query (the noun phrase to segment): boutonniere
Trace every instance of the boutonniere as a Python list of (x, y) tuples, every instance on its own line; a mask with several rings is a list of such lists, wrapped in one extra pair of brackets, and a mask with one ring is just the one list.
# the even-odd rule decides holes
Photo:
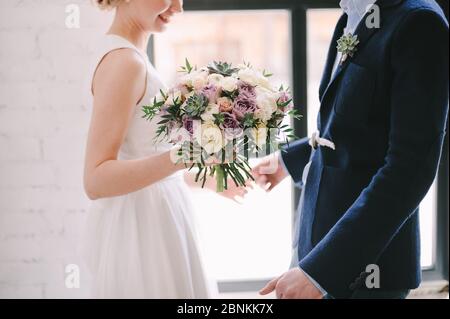
[(344, 34), (341, 38), (337, 40), (337, 48), (338, 52), (342, 53), (342, 56), (340, 62), (341, 66), (348, 58), (349, 57), (353, 57), (353, 56), (357, 50), (357, 46), (360, 42), (357, 35), (353, 35), (350, 33), (346, 34)]

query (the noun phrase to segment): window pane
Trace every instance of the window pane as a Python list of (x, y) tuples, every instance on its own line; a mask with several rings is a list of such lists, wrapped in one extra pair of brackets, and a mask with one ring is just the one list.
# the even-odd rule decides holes
[[(194, 195), (200, 241), (203, 250), (207, 268), (217, 280), (244, 280), (268, 278), (279, 274), (286, 270), (289, 265), (291, 252), (291, 224), (292, 206), (291, 181), (287, 180), (268, 195), (260, 189), (251, 193), (242, 206), (209, 192), (196, 191)], [(291, 86), (290, 12), (282, 10), (266, 10), (262, 11), (222, 11), (188, 12), (178, 17), (166, 32), (155, 37), (155, 63), (163, 78), (169, 85), (175, 81), (177, 67), (184, 64), (184, 59), (188, 58), (193, 65), (203, 66), (215, 59), (239, 64), (244, 61), (249, 62), (256, 67), (264, 68), (274, 74), (273, 80), (278, 84), (284, 83)]]
[(437, 185), (436, 181), (435, 181), (425, 198), (420, 205), (419, 209), (420, 213), (421, 242), (421, 261), (422, 267), (426, 268), (430, 268), (434, 265), (435, 239), (436, 230), (435, 226), (436, 224), (437, 208)]
[(308, 114), (307, 118), (308, 124), (308, 132), (309, 136), (315, 131), (317, 130), (317, 117), (320, 108), (319, 93), (319, 88), (323, 70), (325, 66), (328, 51), (334, 30), (336, 24), (342, 12), (340, 9), (315, 9), (307, 11), (307, 24), (308, 32), (307, 36), (308, 40), (307, 47), (308, 71)]
[[(307, 17), (308, 21), (308, 117), (308, 131), (311, 135), (317, 128), (317, 117), (320, 106), (320, 102), (318, 96), (319, 87), (322, 74), (326, 60), (328, 50), (335, 26), (341, 14), (341, 9), (316, 9), (308, 11)], [(431, 267), (434, 262), (434, 249), (436, 206), (436, 185), (434, 185), (420, 206), (420, 218), (422, 254), (421, 259), (422, 267)]]

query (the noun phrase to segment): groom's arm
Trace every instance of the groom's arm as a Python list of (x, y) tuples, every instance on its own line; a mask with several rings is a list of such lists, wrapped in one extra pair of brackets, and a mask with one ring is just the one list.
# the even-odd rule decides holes
[(392, 82), (389, 145), (384, 166), (379, 170), (370, 183), (338, 222), (310, 253), (299, 263), (300, 267), (319, 283), (328, 293), (337, 298), (349, 297), (351, 293), (349, 286), (369, 264), (375, 264), (382, 253), (425, 196), (435, 177), (445, 134), (445, 127), (448, 110), (449, 65), (448, 24), (441, 16), (429, 10), (420, 9), (409, 13), (401, 23), (394, 37), (391, 50)]
[(311, 154), (311, 147), (309, 144), (309, 139), (310, 138), (306, 137), (292, 143), (281, 151), (281, 161), (284, 166), (286, 170), (291, 176), (293, 180), (297, 186), (302, 187), (302, 177), (304, 168), (308, 162)]

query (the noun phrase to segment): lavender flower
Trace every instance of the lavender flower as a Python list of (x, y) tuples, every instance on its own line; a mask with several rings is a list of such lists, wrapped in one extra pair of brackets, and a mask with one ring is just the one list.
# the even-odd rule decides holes
[(207, 97), (209, 102), (210, 103), (215, 104), (220, 94), (220, 89), (214, 85), (213, 84), (209, 84), (211, 85), (208, 85), (201, 90), (201, 93)]
[(248, 97), (251, 97), (256, 98), (256, 93), (255, 86), (243, 81), (239, 81), (238, 84), (239, 95), (244, 95)]
[(186, 129), (192, 136), (194, 129), (194, 123), (193, 119), (188, 117), (189, 116), (184, 116), (182, 120), (184, 129)]
[(233, 110), (233, 114), (235, 115), (237, 119), (242, 120), (247, 113), (254, 113), (257, 109), (257, 104), (255, 98), (244, 95), (239, 95), (234, 102)]
[(222, 113), (224, 118), (222, 124), (221, 122), (220, 127), (225, 133), (225, 138), (229, 140), (232, 140), (241, 136), (243, 132), (243, 130), (239, 121), (234, 114), (229, 113), (225, 112), (226, 113)]

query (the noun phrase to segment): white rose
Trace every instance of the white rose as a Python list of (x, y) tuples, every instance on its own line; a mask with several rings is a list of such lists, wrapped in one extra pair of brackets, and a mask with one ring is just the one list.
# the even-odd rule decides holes
[(256, 95), (257, 95), (256, 99), (258, 107), (268, 114), (271, 114), (273, 113), (278, 109), (276, 96), (273, 94), (268, 90), (263, 88), (257, 87), (256, 90)]
[(195, 72), (192, 78), (192, 87), (196, 90), (200, 90), (204, 88), (207, 85), (208, 81), (207, 73), (205, 72)]
[(219, 85), (224, 90), (230, 92), (235, 91), (237, 88), (238, 79), (234, 77), (226, 77), (224, 78), (223, 78)]
[(255, 111), (254, 115), (256, 119), (260, 119), (263, 123), (267, 123), (271, 118), (272, 117), (272, 113), (266, 111), (261, 109), (259, 109)]
[(271, 85), (269, 80), (260, 72), (254, 70), (250, 68), (246, 68), (248, 69), (241, 69), (238, 73), (239, 78), (243, 81), (248, 83), (254, 86), (261, 87), (271, 91), (272, 92), (274, 92), (273, 88)]
[(180, 86), (183, 86), (192, 87), (192, 81), (193, 79), (192, 74), (185, 74), (177, 79), (176, 84)]
[(258, 83), (257, 85), (263, 88), (265, 88), (271, 91), (272, 92), (274, 92), (274, 90), (267, 77), (262, 76), (258, 78)]
[(207, 76), (208, 76), (207, 72), (201, 71), (192, 71), (191, 73), (181, 76), (177, 81), (177, 85), (183, 85), (189, 87), (194, 88), (198, 90), (203, 88), (207, 83)]
[(212, 113), (204, 113), (201, 115), (201, 119), (206, 122), (212, 121), (216, 120), (215, 119)]
[(270, 90), (266, 88), (258, 86), (255, 89), (257, 95), (261, 95), (272, 96), (272, 98), (274, 98), (278, 97), (278, 95), (274, 93)]
[(210, 154), (218, 152), (223, 148), (223, 139), (222, 132), (219, 127), (215, 125), (212, 121), (208, 121), (201, 125), (199, 129), (194, 132), (195, 137), (200, 146), (204, 148), (207, 153)]
[(201, 116), (202, 120), (206, 122), (213, 121), (215, 120), (214, 115), (214, 114), (218, 114), (220, 112), (219, 107), (218, 105), (214, 104), (209, 104), (202, 115)]
[(238, 71), (238, 77), (243, 81), (248, 83), (252, 85), (257, 85), (257, 76), (253, 69), (247, 68), (243, 68)]
[(205, 111), (213, 114), (217, 114), (221, 111), (219, 111), (219, 106), (216, 104), (211, 104), (213, 103), (209, 104), (208, 105)]
[(222, 75), (218, 74), (212, 74), (208, 76), (208, 83), (211, 84), (218, 86), (224, 78)]

